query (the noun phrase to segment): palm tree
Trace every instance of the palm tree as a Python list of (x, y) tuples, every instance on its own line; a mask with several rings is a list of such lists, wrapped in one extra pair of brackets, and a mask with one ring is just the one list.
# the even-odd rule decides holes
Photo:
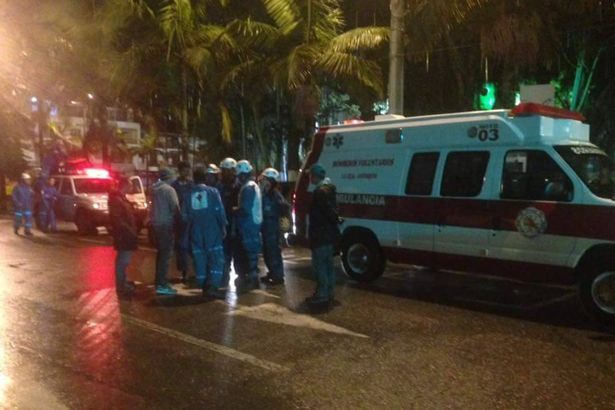
[[(241, 34), (254, 54), (247, 54), (247, 60), (237, 67), (235, 78), (243, 79), (245, 83), (257, 84), (258, 90), (255, 94), (261, 97), (271, 96), (292, 106), (293, 127), (289, 137), (289, 169), (298, 169), (299, 163), (298, 149), (300, 140), (312, 130), (317, 110), (321, 84), (327, 79), (342, 82), (353, 81), (357, 84), (372, 89), (378, 94), (383, 95), (381, 70), (377, 63), (364, 57), (363, 51), (375, 49), (388, 41), (388, 28), (370, 27), (358, 28), (344, 32), (344, 23), (339, 0), (261, 0), (272, 23), (249, 20), (238, 21), (232, 26), (237, 34)], [(253, 104), (260, 105), (257, 99)]]

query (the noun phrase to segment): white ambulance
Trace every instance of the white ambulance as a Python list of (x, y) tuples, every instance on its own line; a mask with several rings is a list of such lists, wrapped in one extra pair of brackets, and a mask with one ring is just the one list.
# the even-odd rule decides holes
[(343, 219), (341, 247), (343, 267), (349, 276), (360, 281), (371, 281), (382, 274), (387, 260), (430, 267), (501, 275), (529, 281), (579, 284), (581, 299), (590, 313), (602, 321), (615, 323), (615, 205), (609, 157), (589, 141), (589, 128), (579, 113), (533, 104), (522, 104), (514, 109), (448, 114), (407, 118), (379, 118), (372, 122), (323, 128), (316, 135), (293, 195), (295, 235), (305, 236), (311, 191), (307, 170), (314, 163), (322, 164), (337, 188), (337, 202)]

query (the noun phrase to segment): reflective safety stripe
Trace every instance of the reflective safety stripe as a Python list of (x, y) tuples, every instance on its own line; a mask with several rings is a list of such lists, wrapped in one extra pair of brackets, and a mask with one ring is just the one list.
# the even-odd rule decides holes
[(23, 213), (27, 216), (31, 216), (32, 214), (32, 212), (30, 211), (26, 211)]
[(21, 217), (24, 215), (20, 212), (15, 212), (15, 216), (20, 217)]

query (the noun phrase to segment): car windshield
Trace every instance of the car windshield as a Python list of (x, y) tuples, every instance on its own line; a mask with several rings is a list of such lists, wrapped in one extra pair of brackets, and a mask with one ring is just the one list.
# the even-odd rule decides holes
[(78, 194), (101, 194), (109, 192), (111, 185), (111, 179), (99, 178), (75, 178), (74, 181), (75, 189)]
[(143, 193), (142, 187), (140, 181), (141, 180), (134, 178), (136, 179), (131, 179), (131, 185), (132, 189), (131, 194), (138, 194)]
[(589, 188), (595, 194), (603, 198), (613, 199), (614, 193), (614, 186), (611, 171), (611, 163), (608, 157), (603, 151), (596, 147), (591, 145), (584, 145), (582, 146), (556, 146), (555, 149), (573, 169), (580, 178)]

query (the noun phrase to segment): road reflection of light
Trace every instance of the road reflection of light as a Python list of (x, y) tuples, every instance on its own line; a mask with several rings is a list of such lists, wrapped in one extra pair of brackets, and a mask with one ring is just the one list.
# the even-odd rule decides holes
[[(229, 275), (229, 285), (225, 301), (227, 305), (229, 311), (233, 310), (236, 308), (238, 300), (237, 290), (235, 285), (235, 281), (237, 277), (237, 275), (232, 265)], [(224, 329), (222, 333), (222, 344), (229, 346), (233, 346), (234, 322), (234, 316), (230, 315), (224, 315)]]
[(121, 341), (121, 319), (117, 297), (113, 288), (92, 291), (82, 294), (79, 299), (80, 310), (77, 316), (79, 326), (76, 337), (76, 350), (81, 363), (87, 371), (98, 375), (114, 360), (123, 356), (123, 349)]
[(111, 247), (93, 247), (88, 249), (82, 257), (86, 258), (86, 272), (84, 278), (85, 284), (89, 290), (81, 295), (78, 300), (79, 311), (77, 317), (79, 325), (76, 336), (75, 348), (81, 363), (88, 372), (99, 375), (115, 360), (123, 356), (123, 346), (121, 340), (121, 318), (118, 300), (115, 290), (114, 265), (115, 253)]

